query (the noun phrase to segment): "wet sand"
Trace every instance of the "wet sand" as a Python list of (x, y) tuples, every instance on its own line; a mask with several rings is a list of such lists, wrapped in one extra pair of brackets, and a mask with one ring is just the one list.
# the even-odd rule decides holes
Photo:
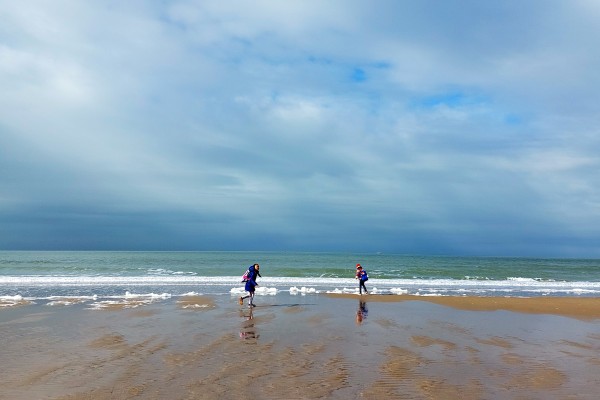
[[(600, 298), (547, 297), (526, 298), (510, 297), (440, 296), (389, 295), (364, 295), (364, 301), (375, 302), (423, 301), (451, 307), (462, 310), (479, 311), (493, 311), (504, 310), (522, 313), (558, 315), (583, 319), (600, 319)], [(350, 299), (357, 299), (356, 295), (348, 294), (327, 294), (331, 297)]]
[(328, 295), (294, 296), (285, 294), (257, 297), (255, 310), (239, 306), (236, 299), (228, 296), (170, 299), (151, 304), (119, 304), (98, 310), (90, 309), (83, 303), (60, 306), (26, 305), (0, 309), (0, 399), (284, 399), (596, 399), (600, 380), (600, 334), (599, 299), (573, 298), (547, 298), (525, 299)]

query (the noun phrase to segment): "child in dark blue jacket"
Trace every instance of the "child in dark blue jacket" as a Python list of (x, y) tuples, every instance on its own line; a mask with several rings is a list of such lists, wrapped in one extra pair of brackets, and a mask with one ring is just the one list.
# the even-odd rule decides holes
[(240, 297), (239, 302), (240, 305), (243, 305), (243, 300), (250, 297), (249, 303), (249, 307), (255, 307), (253, 300), (255, 291), (255, 287), (259, 285), (256, 282), (257, 276), (261, 277), (259, 270), (259, 264), (254, 264), (249, 267), (246, 279), (245, 280), (245, 289), (249, 294), (243, 297)]

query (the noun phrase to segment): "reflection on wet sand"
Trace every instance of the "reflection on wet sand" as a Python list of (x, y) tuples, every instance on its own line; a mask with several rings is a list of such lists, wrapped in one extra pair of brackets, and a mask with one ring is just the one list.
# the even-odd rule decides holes
[(253, 308), (249, 308), (248, 310), (241, 310), (240, 314), (244, 319), (241, 325), (241, 328), (239, 334), (240, 338), (252, 344), (256, 344), (259, 336), (256, 331), (255, 322), (253, 314)]
[(357, 325), (361, 325), (368, 315), (368, 311), (367, 306), (365, 301), (359, 300), (359, 306), (356, 313), (356, 323)]
[(215, 399), (252, 397), (263, 399), (388, 399), (393, 398), (444, 399), (448, 398), (477, 399), (524, 398), (533, 399), (596, 399), (600, 373), (598, 357), (600, 349), (599, 321), (567, 319), (562, 316), (489, 311), (465, 311), (421, 301), (389, 302), (372, 295), (361, 300), (321, 296), (291, 304), (287, 296), (255, 309), (238, 308), (237, 299), (190, 298), (184, 303), (175, 299), (164, 306), (146, 305), (133, 309), (123, 308), (108, 312), (91, 311), (82, 305), (59, 307), (36, 306), (0, 312), (0, 357), (5, 367), (0, 366), (0, 398), (19, 400), (42, 398), (58, 400), (160, 399)]

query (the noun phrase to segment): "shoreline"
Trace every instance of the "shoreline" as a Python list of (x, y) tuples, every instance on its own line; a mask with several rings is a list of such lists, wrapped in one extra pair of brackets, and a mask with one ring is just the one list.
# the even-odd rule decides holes
[[(306, 295), (304, 294), (294, 295), (309, 298), (322, 296), (328, 298), (383, 303), (420, 302), (430, 303), (465, 311), (506, 311), (529, 314), (544, 314), (561, 316), (585, 320), (600, 319), (600, 297), (554, 297), (550, 296), (538, 297), (461, 296), (429, 296), (406, 294), (378, 294), (360, 295), (356, 293), (314, 293)], [(39, 306), (64, 307), (79, 304), (86, 306), (90, 309), (113, 309), (134, 308), (170, 302), (174, 299), (185, 307), (202, 307), (213, 306), (212, 294), (191, 294), (186, 296), (177, 296), (173, 298), (154, 298), (142, 295), (109, 300), (98, 299), (90, 301), (89, 296), (56, 297), (41, 304), (24, 298), (0, 298), (0, 313), (6, 310)], [(267, 293), (256, 298), (267, 298), (272, 296)], [(198, 303), (201, 299), (211, 304)]]
[(600, 319), (600, 298), (592, 297), (496, 297), (474, 296), (428, 296), (406, 295), (362, 295), (329, 293), (324, 296), (343, 299), (357, 299), (369, 302), (407, 302), (412, 301), (432, 303), (466, 311), (497, 311), (501, 310), (529, 314), (548, 314), (587, 320)]

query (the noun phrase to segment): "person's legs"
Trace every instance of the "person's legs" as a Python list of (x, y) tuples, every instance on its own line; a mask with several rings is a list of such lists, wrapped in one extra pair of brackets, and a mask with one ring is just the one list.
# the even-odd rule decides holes
[(251, 291), (248, 297), (250, 298), (249, 302), (249, 306), (252, 307), (254, 307), (253, 301), (254, 297), (254, 293), (256, 292), (252, 291)]
[[(249, 294), (245, 296), (239, 298), (239, 304), (242, 305), (243, 305), (243, 300), (247, 298), (251, 297), (252, 294)], [(249, 293), (251, 293), (250, 291)]]
[(364, 281), (361, 280), (360, 283), (359, 288), (359, 292), (361, 295), (364, 288), (365, 293), (368, 294), (368, 292), (365, 285)]

